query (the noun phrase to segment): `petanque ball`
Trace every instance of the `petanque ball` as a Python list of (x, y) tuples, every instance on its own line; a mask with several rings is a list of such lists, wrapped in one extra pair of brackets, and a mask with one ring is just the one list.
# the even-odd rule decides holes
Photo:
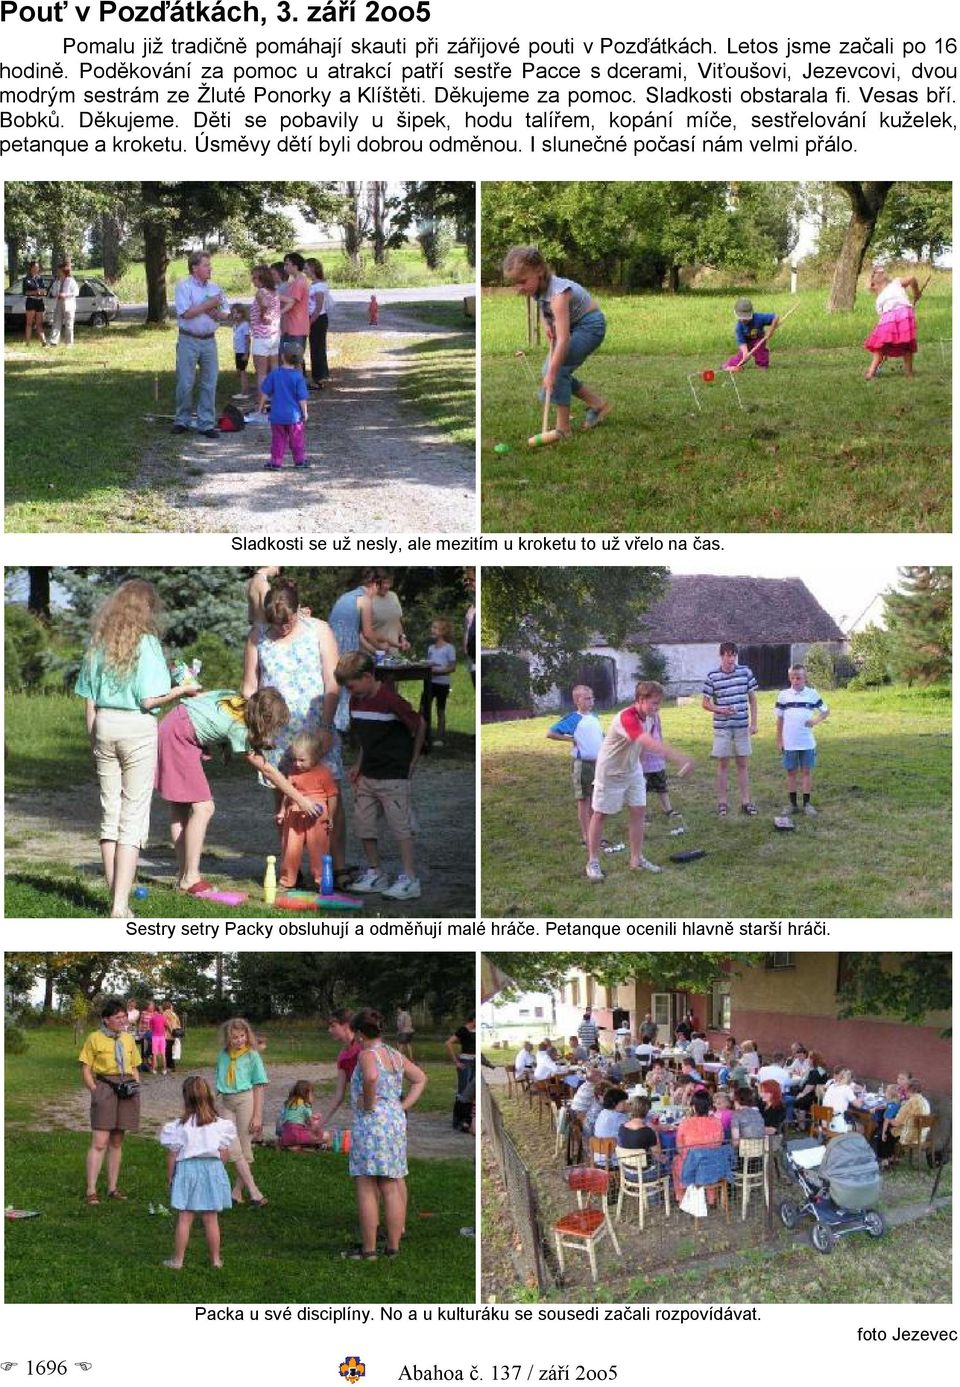
[(508, 454), (511, 450), (508, 444), (502, 442), (495, 444), (493, 451), (497, 454), (501, 455)]
[(136, 886), (132, 893), (134, 898), (138, 900), (145, 900), (148, 896), (148, 889), (144, 886)]
[(702, 372), (702, 380), (706, 383), (711, 383), (715, 381), (715, 372), (711, 369), (707, 369)]

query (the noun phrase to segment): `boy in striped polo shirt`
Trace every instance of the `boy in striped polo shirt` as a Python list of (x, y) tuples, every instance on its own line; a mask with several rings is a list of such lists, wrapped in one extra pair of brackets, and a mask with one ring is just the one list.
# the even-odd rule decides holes
[(806, 672), (803, 665), (797, 664), (789, 668), (790, 688), (780, 693), (775, 706), (777, 725), (777, 744), (786, 773), (791, 812), (798, 810), (797, 775), (800, 771), (804, 815), (815, 816), (817, 811), (811, 803), (813, 769), (816, 763), (816, 740), (812, 730), (829, 717), (829, 709), (817, 690), (806, 684)]
[(742, 813), (753, 817), (758, 812), (750, 797), (748, 759), (751, 754), (751, 737), (757, 734), (757, 681), (749, 667), (739, 664), (737, 644), (724, 641), (719, 647), (720, 667), (708, 673), (704, 679), (702, 707), (713, 715), (714, 740), (711, 755), (717, 762), (717, 792), (719, 817), (726, 817), (728, 810), (728, 766), (731, 755), (735, 758)]

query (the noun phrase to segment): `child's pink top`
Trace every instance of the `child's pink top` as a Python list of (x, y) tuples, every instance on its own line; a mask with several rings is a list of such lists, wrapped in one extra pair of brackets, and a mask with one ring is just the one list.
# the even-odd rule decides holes
[(162, 1013), (155, 1013), (151, 1015), (150, 1022), (151, 1034), (154, 1039), (165, 1039), (166, 1033), (166, 1026), (165, 1019)]

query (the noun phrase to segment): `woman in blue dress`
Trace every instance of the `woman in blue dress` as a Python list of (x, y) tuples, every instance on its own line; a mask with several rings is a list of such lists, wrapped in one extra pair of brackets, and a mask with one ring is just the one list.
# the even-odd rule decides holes
[[(359, 649), (375, 654), (374, 633), (372, 618), (373, 600), (379, 591), (381, 579), (387, 571), (381, 568), (368, 567), (360, 570), (357, 586), (340, 596), (331, 608), (329, 622), (340, 656)], [(349, 690), (342, 689), (334, 723), (338, 731), (345, 732), (349, 727)]]
[[(358, 1260), (376, 1260), (380, 1200), (383, 1201), (386, 1239), (385, 1256), (397, 1256), (406, 1218), (407, 1193), (406, 1186), (407, 1111), (418, 1101), (428, 1081), (424, 1072), (409, 1059), (382, 1041), (383, 1022), (379, 1012), (365, 1007), (352, 1018), (351, 1027), (362, 1048), (350, 1084), (353, 1119), (349, 1172), (355, 1178), (361, 1243), (343, 1256)], [(404, 1079), (410, 1084), (404, 1095)]]

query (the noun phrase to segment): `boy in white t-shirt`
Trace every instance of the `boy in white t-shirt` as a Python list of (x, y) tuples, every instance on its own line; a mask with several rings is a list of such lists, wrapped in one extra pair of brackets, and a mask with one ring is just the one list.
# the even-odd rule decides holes
[(807, 684), (805, 666), (796, 663), (789, 670), (790, 688), (780, 693), (775, 706), (777, 733), (777, 746), (786, 772), (790, 805), (787, 813), (798, 810), (797, 776), (799, 770), (803, 800), (803, 814), (814, 817), (817, 812), (811, 802), (813, 769), (816, 763), (816, 740), (812, 730), (829, 717), (829, 708), (816, 690)]
[(598, 719), (593, 712), (594, 696), (592, 689), (586, 685), (577, 685), (570, 691), (575, 709), (550, 727), (546, 735), (548, 739), (566, 742), (571, 745), (573, 789), (582, 843), (586, 844), (592, 810), (591, 802), (596, 764), (603, 740), (603, 732)]
[(449, 620), (437, 619), (431, 623), (431, 643), (426, 652), (426, 659), (431, 668), (431, 701), (436, 705), (436, 721), (437, 733), (432, 742), (433, 747), (443, 747), (445, 735), (445, 709), (451, 686), (451, 676), (456, 667), (456, 651), (451, 642), (453, 628)]

